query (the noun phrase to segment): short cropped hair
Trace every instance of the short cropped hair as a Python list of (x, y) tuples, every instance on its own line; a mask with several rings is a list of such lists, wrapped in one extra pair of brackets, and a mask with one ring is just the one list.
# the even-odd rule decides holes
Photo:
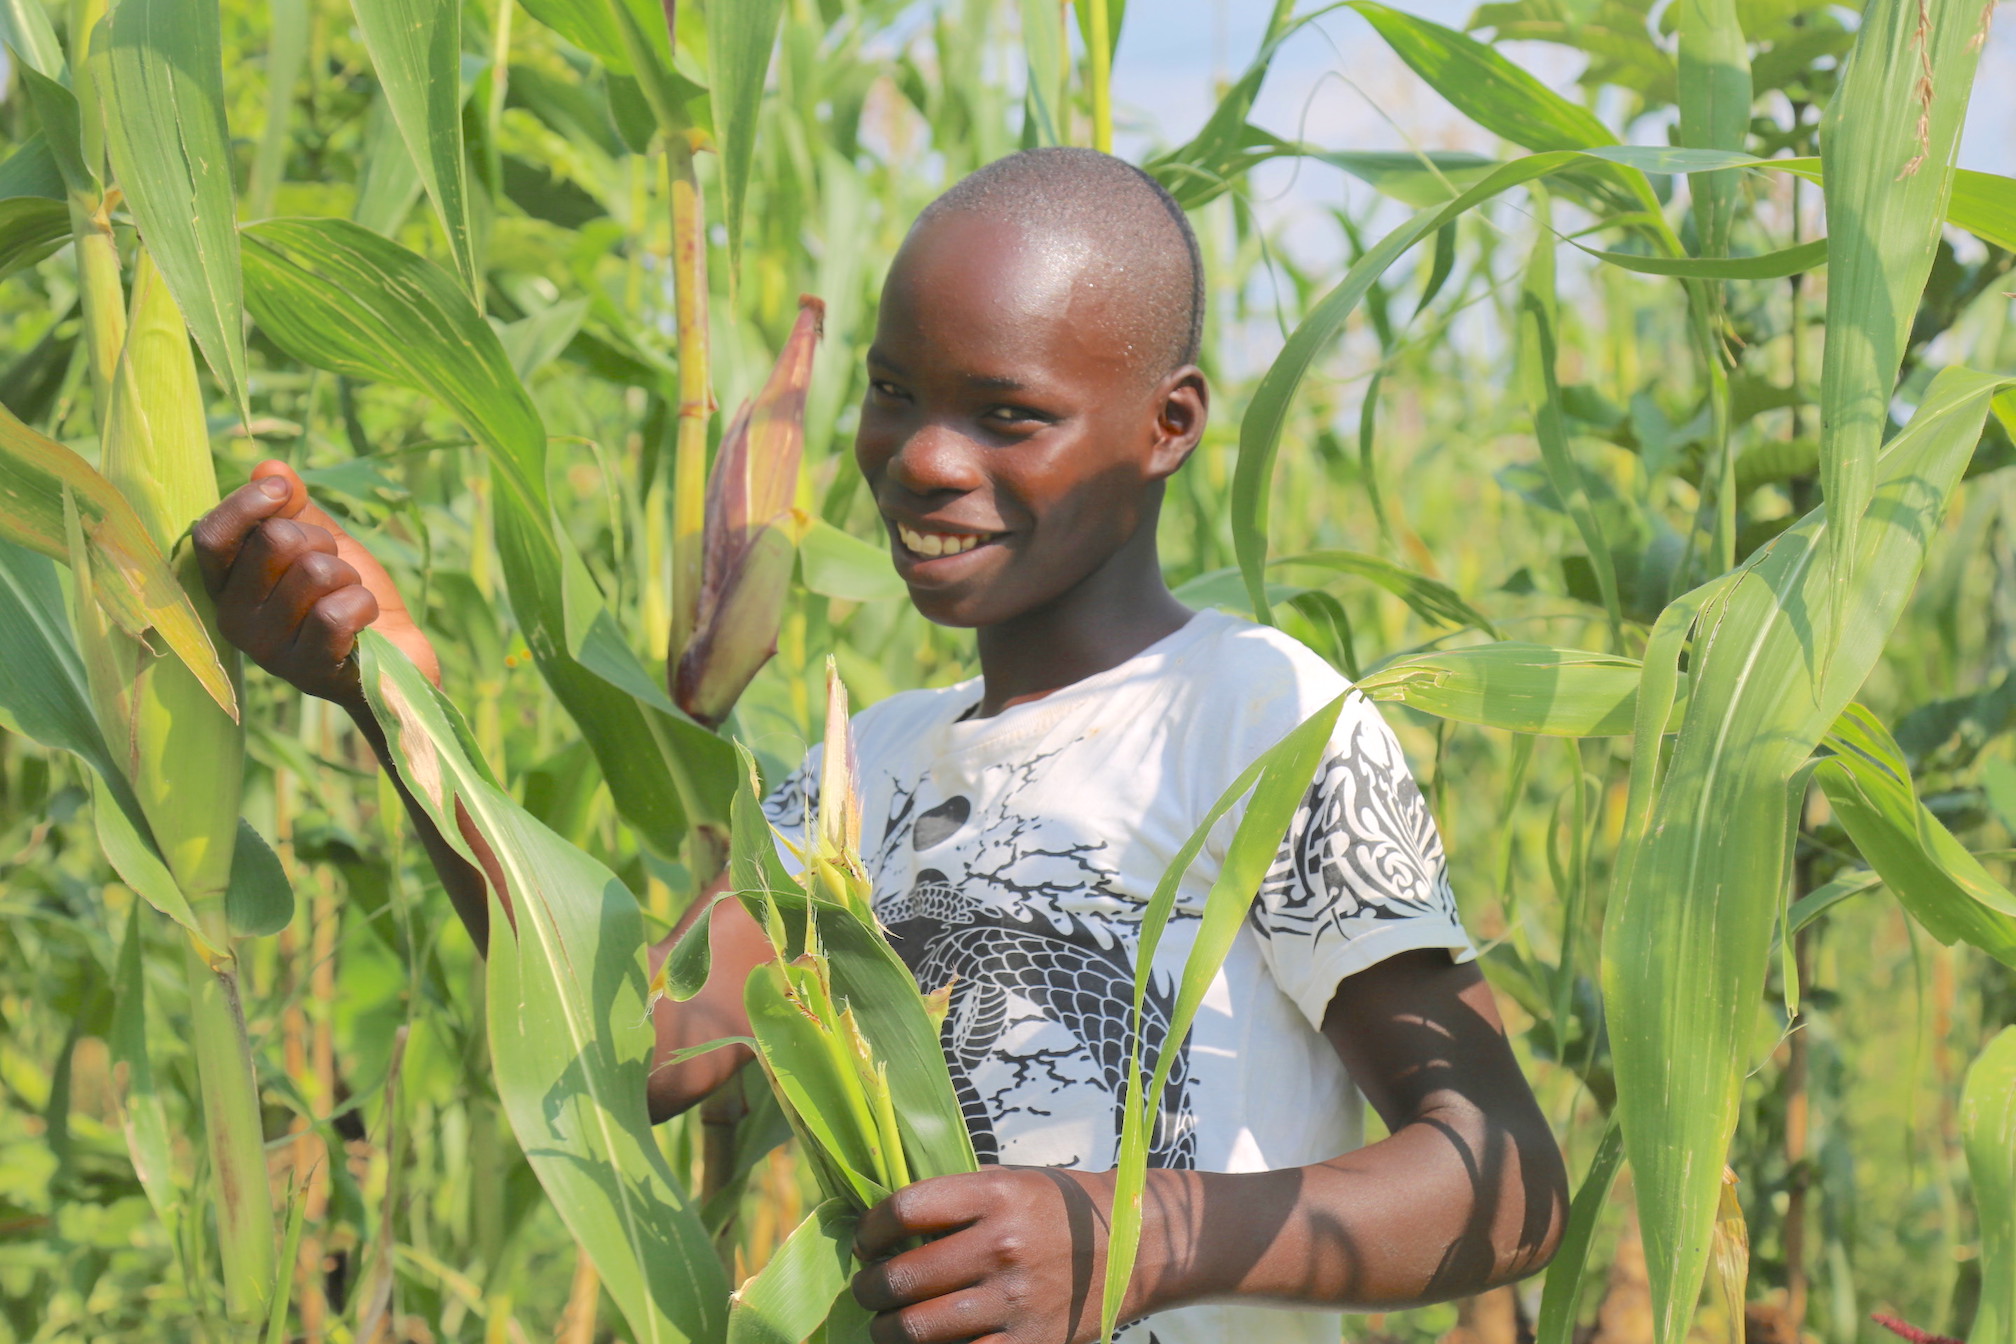
[(1133, 300), (1122, 318), (1130, 330), (1116, 334), (1130, 343), (1139, 340), (1149, 375), (1157, 377), (1198, 359), (1204, 314), (1204, 283), (1199, 245), (1183, 209), (1152, 176), (1121, 159), (1089, 148), (1049, 147), (1023, 150), (982, 167), (955, 184), (923, 211), (913, 229), (947, 213), (977, 214), (1008, 223), (1040, 247), (1066, 248), (1081, 255), (1086, 272), (1125, 291)]

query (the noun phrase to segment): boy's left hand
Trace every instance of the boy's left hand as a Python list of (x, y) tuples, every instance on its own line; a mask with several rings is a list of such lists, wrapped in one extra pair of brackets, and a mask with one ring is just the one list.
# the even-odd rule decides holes
[[(979, 1172), (926, 1179), (898, 1191), (864, 1215), (856, 1235), (856, 1252), (865, 1267), (855, 1277), (852, 1290), (861, 1307), (877, 1313), (869, 1334), (877, 1344), (949, 1344), (953, 1341), (983, 1341), (987, 1344), (1080, 1344), (1097, 1338), (1114, 1175), (1049, 1168), (993, 1167)], [(919, 1238), (935, 1238), (908, 1250), (901, 1248)]]

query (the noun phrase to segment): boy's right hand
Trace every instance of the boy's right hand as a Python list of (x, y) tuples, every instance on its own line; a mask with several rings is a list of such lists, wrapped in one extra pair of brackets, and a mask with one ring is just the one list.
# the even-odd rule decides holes
[(311, 695), (346, 704), (357, 702), (360, 684), (352, 655), (359, 631), (373, 627), (406, 653), (432, 682), (439, 683), (439, 661), (384, 568), (328, 514), (311, 502), (305, 485), (287, 464), (270, 459), (254, 468), (252, 479), (194, 524), (192, 539), (207, 588), (215, 602), (220, 633), (267, 671)]

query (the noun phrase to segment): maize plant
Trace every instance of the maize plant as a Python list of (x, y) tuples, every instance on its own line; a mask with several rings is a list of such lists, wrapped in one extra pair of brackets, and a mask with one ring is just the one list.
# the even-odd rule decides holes
[[(240, 820), (243, 732), (239, 719), (237, 661), (208, 626), (208, 603), (185, 541), (188, 526), (218, 500), (202, 391), (176, 288), (190, 294), (208, 278), (189, 267), (189, 228), (181, 219), (204, 189), (194, 170), (178, 175), (138, 161), (127, 118), (185, 81), (200, 87), (221, 81), (214, 27), (176, 35), (192, 65), (174, 71), (133, 61), (161, 16), (141, 6), (123, 10), (98, 29), (89, 6), (78, 7), (67, 56), (74, 87), (57, 82), (54, 69), (22, 71), (67, 196), (98, 434), (98, 472), (8, 417), (26, 489), (15, 524), (41, 522), (41, 536), (16, 536), (70, 564), (73, 601), (66, 615), (34, 555), (11, 547), (6, 556), (29, 625), (14, 628), (14, 642), (42, 640), (26, 657), (66, 667), (72, 675), (40, 692), (69, 698), (63, 731), (44, 740), (80, 753), (96, 767), (94, 818), (108, 858), (132, 888), (181, 925), (191, 1044), (197, 1066), (209, 1173), (207, 1211), (188, 1208), (159, 1162), (166, 1135), (144, 1058), (125, 1058), (127, 1094), (118, 1100), (149, 1196), (168, 1225), (211, 1215), (224, 1288), (220, 1331), (244, 1339), (266, 1326), (275, 1291), (277, 1244), (256, 1078), (243, 1015), (237, 936), (272, 932), (291, 916), (291, 893), (263, 841)], [(126, 283), (108, 210), (122, 193), (137, 215), (168, 211), (173, 221), (137, 244)], [(174, 604), (175, 615), (143, 622), (112, 592), (140, 577), (150, 606)], [(96, 541), (109, 524), (141, 547), (126, 557)], [(233, 329), (212, 353), (242, 362), (242, 336)], [(196, 119), (191, 132), (221, 147), (221, 127)], [(127, 993), (143, 993), (137, 961), (128, 961)], [(117, 81), (120, 92), (101, 105), (91, 91)], [(79, 486), (99, 496), (88, 519)], [(126, 939), (137, 953), (140, 924), (134, 922)], [(144, 91), (122, 81), (158, 80)]]
[[(1374, 1), (1223, 7), (1223, 40), (1197, 4), (980, 0), (265, 0), (0, 0), (0, 1313), (0, 1340), (845, 1339), (865, 1326), (844, 1289), (853, 1216), (882, 1190), (971, 1163), (930, 1014), (867, 911), (842, 747), (828, 745), (821, 814), (787, 864), (755, 802), (815, 741), (844, 742), (845, 706), (818, 691), (830, 655), (859, 699), (970, 676), (971, 646), (909, 609), (847, 449), (882, 270), (918, 210), (960, 175), (1025, 143), (1115, 147), (1170, 188), (1202, 238), (1216, 424), (1164, 503), (1163, 558), (1182, 599), (1280, 623), (1379, 700), (1419, 768), (1485, 968), (1579, 1180), (1565, 1241), (1544, 1279), (1487, 1303), (1397, 1312), (1346, 1334), (1420, 1344), (1520, 1317), (1547, 1344), (1653, 1304), (1643, 1344), (1768, 1331), (1865, 1344), (1879, 1308), (1933, 1335), (2014, 1344), (2010, 1028), (2016, 1021), (2016, 392), (2016, 166), (1992, 117), (2015, 72), (2007, 17), (1970, 0), (1492, 3), (1429, 17)], [(357, 667), (402, 774), (454, 844), (462, 816), (502, 864), (487, 960), (467, 944), (370, 755), (330, 712), (235, 666), (187, 562), (190, 523), (267, 455), (298, 468), (317, 502), (389, 568), (443, 657), (442, 690), (368, 634)], [(705, 975), (705, 937), (678, 942), (654, 986), (645, 957), (721, 867), (778, 952), (751, 984), (759, 1060), (716, 1115), (646, 1124), (647, 1006)], [(1308, 772), (1321, 715), (1255, 764), (1211, 927), (1234, 928)], [(1136, 1061), (1121, 1123), (1121, 1192), (1139, 1191), (1159, 1081)], [(1395, 118), (1351, 132), (1300, 107), (1341, 72)], [(1119, 1200), (1104, 1302), (1122, 1298), (1133, 1205)], [(1212, 954), (1203, 937), (1176, 1004), (1196, 1013)]]

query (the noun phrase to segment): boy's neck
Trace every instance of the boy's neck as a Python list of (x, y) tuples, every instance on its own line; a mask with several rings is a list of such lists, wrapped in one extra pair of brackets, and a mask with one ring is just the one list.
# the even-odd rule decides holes
[(1142, 530), (1146, 545), (1128, 544), (1101, 568), (1050, 603), (1009, 620), (977, 630), (977, 646), (983, 677), (983, 698), (970, 717), (987, 718), (1017, 704), (1029, 702), (1118, 665), (1183, 627), (1194, 613), (1171, 594), (1162, 577), (1152, 524)]

